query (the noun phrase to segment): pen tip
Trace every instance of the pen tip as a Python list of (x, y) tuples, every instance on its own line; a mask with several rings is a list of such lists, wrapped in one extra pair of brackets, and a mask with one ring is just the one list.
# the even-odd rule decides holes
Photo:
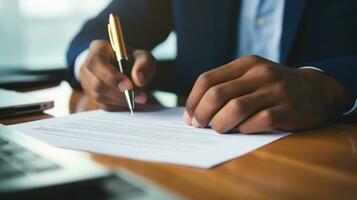
[(130, 109), (132, 117), (134, 115), (133, 111), (134, 110)]

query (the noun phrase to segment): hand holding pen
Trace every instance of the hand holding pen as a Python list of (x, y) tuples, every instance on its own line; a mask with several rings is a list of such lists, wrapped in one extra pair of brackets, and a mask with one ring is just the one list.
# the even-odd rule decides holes
[[(109, 17), (108, 32), (112, 48), (115, 53), (118, 64), (118, 70), (123, 74), (127, 76), (130, 76), (131, 71), (129, 71), (128, 60), (127, 52), (126, 50), (124, 38), (122, 32), (121, 24), (118, 16), (116, 16), (112, 14), (111, 13)], [(135, 89), (131, 88), (130, 89), (126, 89), (124, 92), (125, 97), (128, 104), (128, 107), (131, 112), (132, 116), (135, 108), (134, 98), (135, 98), (134, 90)]]
[[(135, 96), (134, 101), (137, 105), (135, 107), (139, 108), (146, 103), (147, 97), (145, 93), (142, 90), (151, 80), (155, 72), (156, 68), (155, 60), (149, 51), (144, 50), (127, 48), (127, 52), (129, 59), (133, 64), (131, 73), (125, 75), (119, 72), (119, 70), (112, 64), (114, 60), (115, 56), (114, 52), (109, 41), (105, 40), (93, 40), (89, 48), (89, 52), (85, 62), (81, 68), (80, 73), (80, 81), (83, 88), (86, 93), (90, 98), (93, 101), (102, 109), (110, 111), (128, 110), (128, 105), (124, 94), (126, 90), (133, 89), (135, 85)], [(131, 75), (131, 80), (127, 77)]]

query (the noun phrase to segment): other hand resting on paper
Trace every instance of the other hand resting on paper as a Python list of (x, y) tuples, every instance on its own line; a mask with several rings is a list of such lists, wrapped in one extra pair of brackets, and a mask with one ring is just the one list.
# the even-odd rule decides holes
[(225, 65), (201, 74), (197, 80), (190, 94), (186, 104), (186, 111), (184, 115), (184, 119), (187, 123), (197, 127), (205, 127), (210, 124), (213, 129), (220, 133), (224, 133), (236, 127), (243, 133), (261, 132), (278, 129), (289, 131), (313, 128), (321, 125), (329, 119), (347, 111), (353, 104), (353, 99), (342, 86), (332, 78), (319, 71), (312, 69), (297, 69), (288, 67), (265, 59), (258, 56), (247, 56), (233, 61)]
[(112, 63), (116, 62), (114, 53), (110, 45), (110, 43), (104, 40), (95, 40), (90, 44), (89, 53), (84, 64), (81, 68), (80, 73), (80, 81), (83, 88), (87, 95), (102, 109), (109, 111), (124, 110), (129, 109), (123, 92), (127, 89), (130, 89), (134, 87), (139, 87), (136, 89), (135, 104), (146, 104), (147, 96), (141, 89), (151, 81), (156, 69), (156, 61), (149, 51), (128, 49), (129, 61), (133, 61), (133, 65), (131, 75), (132, 81), (127, 77), (119, 72)]

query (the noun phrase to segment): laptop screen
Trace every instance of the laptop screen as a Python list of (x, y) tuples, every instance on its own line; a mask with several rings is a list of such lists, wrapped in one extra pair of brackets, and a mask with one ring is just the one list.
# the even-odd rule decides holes
[(108, 4), (111, 0), (0, 0), (0, 72), (13, 71), (30, 71), (58, 69), (64, 69), (66, 65), (65, 55), (68, 47), (71, 40), (81, 27), (85, 21), (94, 16)]

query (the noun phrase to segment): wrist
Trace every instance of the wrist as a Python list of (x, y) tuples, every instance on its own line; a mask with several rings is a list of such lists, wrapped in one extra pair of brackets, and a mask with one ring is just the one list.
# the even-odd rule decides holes
[(320, 71), (312, 69), (306, 68), (307, 69), (301, 68), (302, 69), (297, 69), (299, 74), (301, 74), (304, 78), (310, 85), (318, 95), (321, 99), (321, 102), (325, 108), (329, 117), (334, 117), (346, 112), (353, 106), (354, 102), (353, 98), (342, 85), (337, 82), (334, 78)]

